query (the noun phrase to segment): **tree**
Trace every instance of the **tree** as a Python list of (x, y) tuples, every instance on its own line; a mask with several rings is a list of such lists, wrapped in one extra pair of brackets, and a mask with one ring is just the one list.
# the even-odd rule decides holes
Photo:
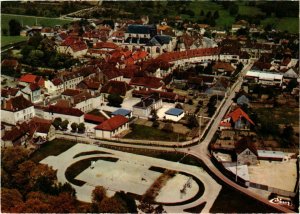
[(84, 133), (85, 131), (85, 124), (84, 123), (80, 123), (78, 126), (78, 133)]
[(78, 127), (78, 124), (74, 122), (71, 124), (72, 132), (76, 132)]
[(18, 36), (20, 35), (21, 27), (20, 23), (14, 19), (11, 19), (9, 22), (9, 28), (10, 36)]
[(63, 120), (65, 121), (62, 121), (60, 126), (62, 130), (67, 130), (68, 128), (69, 121), (67, 120)]
[(111, 106), (117, 107), (121, 107), (121, 105), (123, 101), (123, 99), (120, 95), (116, 94), (110, 94), (108, 97), (108, 105)]
[(55, 128), (57, 131), (59, 129), (62, 122), (62, 119), (60, 118), (55, 118), (53, 122), (52, 123), (52, 124)]
[(151, 117), (151, 121), (156, 121), (158, 118), (157, 111), (154, 109), (152, 109), (150, 113)]
[(211, 11), (208, 11), (206, 15), (206, 18), (209, 19), (210, 19), (212, 15)]
[(159, 126), (159, 122), (158, 121), (154, 121), (152, 125), (153, 128), (158, 128)]
[(18, 206), (23, 203), (22, 196), (18, 190), (17, 189), (13, 189), (3, 188), (2, 186), (1, 191), (1, 211), (6, 213), (10, 213), (12, 208), (16, 206)]
[(100, 212), (105, 213), (125, 213), (127, 212), (126, 208), (122, 202), (121, 204), (119, 199), (118, 201), (117, 198), (113, 197), (109, 198), (105, 198), (101, 201), (100, 206)]
[(125, 202), (126, 207), (127, 211), (127, 212), (132, 213), (137, 213), (137, 206), (135, 201), (133, 197), (123, 191), (119, 192), (116, 192), (114, 196), (116, 198), (121, 201)]
[(187, 122), (187, 126), (191, 129), (195, 127), (199, 127), (199, 124), (197, 118), (196, 119), (195, 115), (190, 115), (188, 118)]
[(282, 134), (282, 137), (288, 141), (292, 141), (292, 139), (294, 135), (294, 130), (292, 126), (290, 125), (285, 125), (285, 129), (284, 127)]
[(102, 186), (96, 186), (94, 190), (92, 192), (92, 202), (95, 203), (100, 203), (103, 199), (107, 197), (106, 194), (106, 189)]
[(217, 11), (215, 11), (213, 17), (214, 19), (218, 19), (219, 17), (219, 12)]
[(7, 147), (9, 148), (2, 149), (1, 152), (1, 165), (4, 170), (9, 174), (11, 174), (17, 169), (18, 165), (26, 160), (29, 156), (29, 151), (24, 148), (20, 147)]
[(237, 4), (233, 3), (232, 2), (230, 7), (229, 8), (229, 12), (231, 16), (232, 14), (232, 16), (237, 14), (239, 10), (239, 6)]
[(33, 46), (35, 49), (39, 47), (40, 44), (43, 39), (43, 36), (39, 33), (35, 33), (28, 41), (28, 45)]
[(287, 86), (287, 90), (290, 91), (291, 91), (296, 87), (299, 85), (299, 84), (296, 79), (291, 79), (293, 80), (290, 80)]
[(8, 30), (5, 28), (3, 28), (2, 31), (3, 36), (7, 36), (8, 34)]
[(200, 16), (204, 16), (205, 15), (203, 10), (201, 10), (200, 15)]

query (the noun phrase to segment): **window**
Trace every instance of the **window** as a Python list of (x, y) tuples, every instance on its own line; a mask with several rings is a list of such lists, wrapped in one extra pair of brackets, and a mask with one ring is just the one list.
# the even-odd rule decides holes
[(160, 53), (160, 48), (158, 46), (156, 49), (156, 53)]

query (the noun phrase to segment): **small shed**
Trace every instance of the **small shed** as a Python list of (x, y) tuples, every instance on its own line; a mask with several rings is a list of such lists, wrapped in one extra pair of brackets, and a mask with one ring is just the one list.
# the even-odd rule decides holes
[(174, 121), (178, 121), (183, 118), (185, 114), (183, 110), (181, 109), (176, 108), (173, 108), (169, 109), (169, 110), (165, 112), (165, 119)]

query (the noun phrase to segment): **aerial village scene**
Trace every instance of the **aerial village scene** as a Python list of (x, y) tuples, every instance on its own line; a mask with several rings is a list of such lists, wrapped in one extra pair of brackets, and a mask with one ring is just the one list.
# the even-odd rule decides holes
[(299, 1), (218, 1), (1, 1), (1, 213), (299, 213)]

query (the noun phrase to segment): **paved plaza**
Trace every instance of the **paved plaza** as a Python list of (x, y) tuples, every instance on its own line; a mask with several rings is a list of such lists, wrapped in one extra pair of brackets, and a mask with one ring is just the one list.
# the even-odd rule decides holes
[[(173, 206), (164, 206), (165, 210), (169, 212), (183, 212), (184, 209), (194, 207), (204, 202), (207, 202), (202, 212), (209, 212), (222, 187), (210, 177), (206, 171), (199, 167), (149, 157), (107, 149), (93, 145), (81, 144), (77, 144), (58, 156), (50, 156), (40, 162), (49, 165), (57, 170), (58, 181), (63, 183), (68, 181), (65, 176), (65, 172), (70, 165), (77, 162), (88, 158), (103, 157), (110, 157), (117, 158), (118, 162), (112, 162), (104, 160), (99, 160), (95, 162), (93, 169), (89, 167), (81, 172), (76, 178), (86, 182), (83, 186), (78, 186), (71, 184), (76, 190), (78, 200), (87, 202), (91, 202), (91, 194), (96, 185), (104, 186), (107, 189), (110, 196), (116, 191), (132, 192), (141, 196), (162, 173), (148, 169), (152, 166), (159, 167), (186, 173), (195, 176), (203, 183), (205, 190), (202, 196), (196, 200), (183, 205)], [(186, 193), (183, 195), (178, 194), (184, 185), (188, 181), (189, 177), (178, 173), (174, 177), (167, 182), (158, 195), (157, 200), (165, 203), (170, 202), (174, 203), (178, 202), (185, 201), (195, 196), (199, 188), (198, 184), (193, 180), (190, 181), (190, 188), (186, 188)], [(75, 155), (84, 152), (97, 150), (109, 153), (111, 154), (93, 154), (74, 158)]]

